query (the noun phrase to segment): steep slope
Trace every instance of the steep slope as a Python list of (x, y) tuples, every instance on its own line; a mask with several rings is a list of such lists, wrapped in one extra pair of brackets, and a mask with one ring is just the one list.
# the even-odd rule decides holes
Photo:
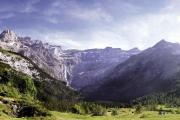
[(50, 45), (46, 43), (42, 43), (41, 41), (37, 40), (34, 41), (30, 39), (32, 38), (26, 37), (18, 37), (13, 31), (9, 30), (4, 30), (0, 35), (0, 47), (7, 50), (18, 53), (29, 58), (30, 59), (46, 72), (56, 79), (67, 82), (69, 76), (71, 76), (71, 71), (74, 64), (76, 64), (76, 60), (73, 56), (69, 56), (64, 53), (60, 46), (56, 46)]
[[(18, 74), (15, 72), (17, 71), (29, 76), (28, 77), (32, 80), (34, 86), (37, 91), (35, 97), (36, 98), (42, 102), (47, 108), (54, 110), (59, 110), (70, 109), (70, 108), (78, 99), (77, 93), (70, 88), (65, 85), (67, 84), (63, 82), (52, 77), (41, 69), (32, 61), (28, 58), (23, 56), (20, 54), (9, 51), (4, 50), (0, 49), (0, 60), (1, 64), (6, 64), (8, 67), (9, 65), (8, 69), (12, 69), (14, 70), (14, 74)], [(4, 74), (3, 73), (1, 77), (4, 81), (3, 77), (4, 78), (8, 77), (8, 75)], [(6, 68), (1, 68), (2, 70), (6, 70)], [(23, 85), (21, 85), (22, 88), (25, 89)], [(33, 85), (28, 87), (32, 87), (33, 89)], [(16, 79), (19, 80), (20, 80), (21, 83), (21, 79)], [(14, 80), (15, 82), (17, 81), (15, 80)]]
[(29, 76), (21, 72), (15, 70), (7, 64), (0, 62), (0, 95), (1, 109), (0, 111), (6, 111), (5, 114), (10, 115), (15, 117), (36, 116), (47, 115), (47, 110), (42, 106), (41, 105), (39, 101), (37, 101), (36, 96), (38, 90), (37, 89), (35, 86), (33, 79)]
[(175, 85), (176, 81), (176, 80), (180, 78), (179, 73), (180, 75), (180, 45), (175, 43), (170, 43), (163, 40), (162, 40), (153, 47), (148, 49), (137, 55), (131, 57), (126, 61), (119, 65), (108, 74), (104, 79), (106, 79), (106, 82), (101, 85), (98, 89), (93, 92), (88, 94), (89, 98), (97, 100), (127, 102), (128, 102), (136, 98), (144, 96), (154, 92), (165, 91), (171, 90)]
[[(71, 81), (71, 85), (72, 87), (80, 90), (80, 89), (84, 89), (88, 87), (87, 86), (96, 86), (102, 82), (103, 82), (103, 79), (102, 79), (106, 74), (107, 72), (113, 68), (118, 64), (128, 59), (129, 57), (139, 53), (141, 51), (136, 48), (128, 51), (124, 50), (122, 50), (119, 48), (114, 48), (108, 47), (104, 49), (92, 49), (75, 52), (73, 56), (78, 56), (79, 61), (77, 65), (75, 65), (73, 71)], [(69, 51), (71, 50), (65, 52), (69, 52), (69, 54), (73, 54), (73, 51)], [(92, 88), (94, 87), (90, 87)]]

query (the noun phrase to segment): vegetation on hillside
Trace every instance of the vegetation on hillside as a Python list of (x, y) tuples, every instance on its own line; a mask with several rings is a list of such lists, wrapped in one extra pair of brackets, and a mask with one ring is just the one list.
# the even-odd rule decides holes
[(176, 84), (175, 82), (174, 87), (170, 90), (166, 91), (162, 91), (154, 93), (152, 93), (149, 95), (138, 98), (133, 101), (133, 104), (140, 104), (144, 106), (151, 106), (151, 108), (152, 110), (152, 106), (158, 105), (161, 104), (173, 107), (180, 107), (180, 81), (178, 80), (176, 80)]
[(33, 116), (46, 115), (48, 114), (46, 110), (41, 104), (37, 99), (36, 101), (37, 90), (35, 86), (34, 82), (31, 77), (24, 74), (13, 69), (8, 65), (1, 62), (0, 63), (0, 94), (1, 98), (0, 101), (4, 104), (8, 104), (12, 110), (11, 113), (15, 116), (19, 117), (28, 116)]
[[(18, 72), (14, 70), (13, 74), (18, 74), (19, 77), (16, 77), (10, 78), (14, 81), (18, 81), (19, 85), (15, 85), (14, 88), (18, 87), (22, 87), (19, 89), (25, 89), (24, 83), (22, 82), (31, 82), (27, 85), (29, 85), (27, 89), (29, 88), (34, 89), (34, 95), (28, 95), (30, 96), (34, 96), (37, 100), (41, 101), (43, 105), (47, 108), (51, 110), (66, 111), (71, 111), (72, 107), (74, 106), (78, 99), (78, 95), (75, 91), (70, 88), (66, 86), (65, 82), (63, 82), (52, 77), (43, 70), (36, 65), (32, 60), (27, 57), (26, 57), (21, 54), (10, 51), (5, 51), (7, 50), (0, 49), (0, 53), (1, 52), (4, 54), (10, 55), (14, 55), (19, 59), (24, 59), (30, 62), (33, 66), (31, 69), (35, 69), (39, 72), (39, 76), (33, 76), (33, 78), (32, 78), (28, 76), (28, 77), (24, 74), (20, 75), (20, 72)], [(10, 69), (11, 69), (10, 66), (6, 65)], [(4, 67), (2, 67), (2, 70), (4, 70)], [(10, 85), (9, 90), (11, 87)], [(1, 75), (4, 76), (6, 75)], [(22, 81), (25, 80), (27, 81)], [(10, 72), (9, 74), (11, 74)], [(13, 89), (12, 91), (14, 91)], [(33, 92), (32, 90), (31, 92)], [(30, 84), (31, 83), (33, 84)]]
[[(27, 75), (21, 72), (19, 72), (13, 69), (8, 65), (0, 62), (0, 118), (1, 120), (1, 115), (11, 117), (34, 117), (28, 119), (47, 119), (51, 120), (62, 119), (95, 119), (100, 119), (105, 120), (107, 116), (111, 120), (123, 118), (128, 120), (135, 116), (138, 120), (139, 118), (144, 119), (154, 118), (154, 119), (158, 118), (166, 113), (170, 113), (174, 116), (179, 116), (179, 111), (178, 107), (180, 106), (180, 81), (177, 79), (172, 89), (168, 91), (162, 91), (158, 93), (153, 93), (147, 96), (142, 97), (135, 100), (131, 103), (127, 105), (127, 104), (118, 103), (100, 104), (88, 102), (79, 101), (79, 97), (78, 94), (68, 87), (67, 87), (65, 83), (55, 79), (41, 69), (32, 61), (30, 59), (16, 53), (5, 51), (0, 49), (2, 53), (3, 52), (10, 55), (10, 54), (17, 55), (19, 59), (25, 59), (29, 61), (34, 67), (33, 69), (37, 69), (40, 74), (39, 78), (34, 77), (34, 78)], [(124, 112), (117, 107), (128, 107), (130, 106), (135, 109), (127, 111), (128, 114), (126, 118), (123, 116)], [(145, 110), (151, 110), (153, 118), (149, 114), (142, 112)], [(53, 112), (49, 112), (49, 110), (55, 110), (63, 112), (67, 112), (68, 113)], [(158, 105), (164, 105), (167, 107), (158, 107)], [(168, 117), (172, 120), (174, 118)], [(172, 108), (166, 108), (170, 106)], [(156, 112), (156, 115), (153, 114)], [(42, 118), (40, 117), (45, 116)], [(5, 118), (2, 119), (6, 120)]]

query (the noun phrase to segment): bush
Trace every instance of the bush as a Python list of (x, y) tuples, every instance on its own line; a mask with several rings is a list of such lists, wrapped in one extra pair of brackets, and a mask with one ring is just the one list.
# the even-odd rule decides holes
[(16, 78), (14, 78), (12, 82), (14, 83), (12, 83), (17, 89), (18, 87), (18, 89), (20, 93), (32, 95), (34, 98), (36, 96), (37, 92), (36, 88), (34, 84), (34, 81), (28, 76), (22, 75), (18, 75), (20, 76), (16, 76)]
[(72, 110), (73, 113), (80, 114), (87, 114), (85, 111), (85, 109), (82, 104), (75, 104), (75, 105)]
[(176, 114), (176, 111), (173, 109), (172, 109), (169, 111), (173, 114)]
[(147, 105), (145, 106), (147, 110), (152, 111), (156, 111), (157, 109), (157, 105), (155, 104), (153, 105)]
[(45, 116), (50, 115), (47, 109), (43, 107), (39, 101), (33, 100), (33, 99), (29, 97), (30, 98), (24, 98), (22, 101), (22, 99), (18, 102), (19, 108), (17, 115), (19, 117), (28, 117), (41, 116)]
[(111, 115), (114, 116), (118, 115), (118, 111), (116, 110), (112, 110)]
[(142, 113), (142, 106), (141, 105), (137, 105), (135, 109), (135, 113), (138, 114)]
[(90, 114), (94, 116), (102, 116), (106, 114), (106, 109), (99, 105), (92, 103), (78, 103), (77, 105), (76, 103), (72, 110), (73, 113), (82, 114)]
[(19, 98), (20, 94), (18, 90), (18, 89), (15, 88), (10, 85), (4, 85), (0, 84), (0, 96), (12, 97)]
[(18, 117), (27, 117), (42, 116), (47, 116), (47, 111), (44, 110), (40, 107), (39, 106), (27, 105), (28, 106), (23, 106), (18, 113)]
[(165, 109), (164, 111), (163, 108), (160, 108), (159, 111), (159, 115), (165, 115), (166, 113)]
[(92, 111), (91, 111), (93, 116), (102, 116), (106, 114), (106, 109), (99, 105), (95, 105)]
[(176, 109), (176, 114), (180, 114), (180, 109), (178, 109), (177, 111)]

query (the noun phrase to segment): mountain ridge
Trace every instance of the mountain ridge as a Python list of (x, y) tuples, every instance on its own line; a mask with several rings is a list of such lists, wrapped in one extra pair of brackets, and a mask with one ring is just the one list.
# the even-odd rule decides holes
[[(138, 48), (134, 48), (129, 50), (123, 50), (119, 48), (106, 47), (105, 49), (99, 49), (75, 50), (63, 50), (60, 46), (56, 46), (48, 44), (38, 40), (34, 41), (27, 37), (16, 37), (14, 32), (8, 31), (4, 31), (0, 36), (0, 45), (1, 47), (25, 56), (36, 64), (40, 64), (38, 66), (57, 80), (63, 81), (67, 83), (67, 85), (77, 90), (83, 94), (87, 99), (120, 101), (125, 102), (133, 100), (133, 99), (147, 95), (153, 92), (163, 91), (172, 87), (177, 76), (180, 72), (180, 63), (177, 61), (180, 61), (180, 44), (176, 43), (172, 43), (162, 40), (153, 46), (141, 52)], [(7, 34), (11, 36), (5, 35)]]
[[(136, 48), (137, 49), (132, 49), (129, 51), (121, 50), (120, 48), (116, 48), (108, 47), (104, 49), (99, 49), (77, 50), (63, 50), (60, 46), (56, 46), (45, 43), (39, 40), (33, 40), (32, 41), (30, 37), (17, 37), (17, 36), (14, 31), (8, 30), (4, 30), (0, 36), (1, 41), (0, 42), (0, 46), (5, 49), (15, 52), (19, 53), (29, 58), (34, 62), (41, 68), (43, 69), (54, 78), (67, 82), (67, 85), (71, 85), (72, 81), (77, 78), (73, 76), (81, 77), (80, 73), (84, 72), (87, 73), (82, 79), (86, 79), (92, 76), (88, 74), (89, 70), (89, 65), (88, 61), (91, 60), (92, 64), (97, 64), (97, 61), (106, 62), (107, 64), (114, 63), (112, 64), (122, 61), (126, 60), (129, 56), (131, 56), (140, 52), (141, 51)], [(84, 71), (78, 70), (82, 68), (77, 67), (83, 65), (88, 68)], [(109, 56), (108, 60), (106, 60), (107, 55), (108, 56)], [(105, 64), (102, 68), (102, 69), (105, 68)], [(94, 68), (94, 72), (96, 71)], [(96, 78), (92, 78), (90, 79), (94, 79)]]
[(164, 91), (166, 91), (173, 88), (173, 86), (178, 78), (178, 74), (180, 73), (180, 55), (179, 53), (180, 49), (180, 45), (176, 43), (172, 43), (164, 41), (161, 41), (155, 45), (154, 46), (143, 51), (139, 54), (133, 56), (128, 59), (124, 62), (115, 67), (114, 70), (110, 71), (104, 79), (107, 79), (106, 82), (101, 85), (101, 86), (91, 93), (86, 93), (84, 94), (89, 94), (89, 99), (100, 100), (110, 100), (115, 101), (128, 102), (136, 98), (144, 96), (149, 94), (153, 92)]

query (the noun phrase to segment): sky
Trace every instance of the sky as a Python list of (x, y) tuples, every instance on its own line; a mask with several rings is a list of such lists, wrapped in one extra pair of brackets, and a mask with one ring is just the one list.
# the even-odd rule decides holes
[(180, 0), (0, 0), (0, 30), (11, 29), (16, 32), (20, 36), (28, 36), (35, 40), (37, 39), (55, 45), (60, 45), (66, 49), (82, 49), (99, 48), (112, 47), (126, 49), (130, 49), (136, 47), (140, 49), (145, 49), (153, 45), (162, 39), (172, 42), (180, 42)]

